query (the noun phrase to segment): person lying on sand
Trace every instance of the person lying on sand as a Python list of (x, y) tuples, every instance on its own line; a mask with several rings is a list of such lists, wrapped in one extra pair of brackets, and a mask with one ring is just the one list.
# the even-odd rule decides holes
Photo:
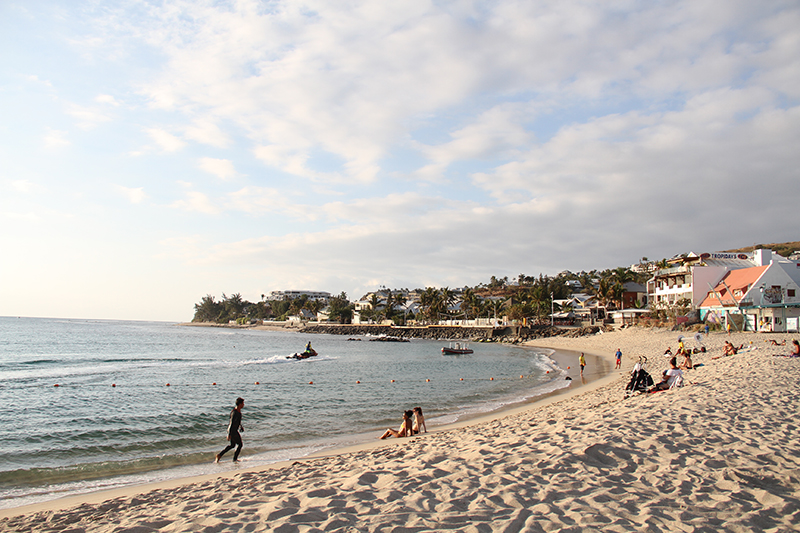
[(784, 339), (781, 343), (777, 343), (774, 339), (770, 339), (770, 340), (764, 342), (767, 342), (771, 343), (772, 346), (785, 346), (786, 344), (786, 340)]
[(671, 347), (669, 347), (665, 350), (664, 354), (665, 356), (670, 355), (672, 355)]
[(385, 433), (379, 439), (384, 439), (391, 436), (397, 438), (405, 437), (412, 435), (412, 424), (411, 419), (413, 415), (413, 411), (408, 410), (403, 413), (403, 420), (398, 430), (390, 429), (392, 428), (387, 429)]

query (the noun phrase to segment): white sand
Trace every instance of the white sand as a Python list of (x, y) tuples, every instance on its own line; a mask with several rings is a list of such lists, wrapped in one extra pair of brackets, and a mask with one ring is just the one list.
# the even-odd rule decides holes
[(67, 501), (1, 511), (0, 531), (317, 531), (581, 531), (791, 531), (800, 525), (800, 436), (796, 395), (800, 379), (800, 359), (772, 357), (776, 353), (788, 353), (789, 347), (768, 347), (764, 338), (791, 339), (792, 335), (733, 334), (735, 345), (753, 340), (756, 350), (713, 361), (726, 337), (717, 333), (705, 341), (711, 352), (694, 360), (705, 365), (687, 373), (687, 387), (623, 400), (623, 391), (635, 355), (651, 355), (651, 373), (656, 380), (668, 360), (660, 355), (668, 344), (675, 350), (677, 333), (631, 329), (579, 339), (550, 338), (536, 344), (602, 354), (611, 359), (618, 346), (624, 353), (623, 371), (571, 395), (553, 397), (523, 411), (459, 429), (444, 431), (265, 469), (168, 485), (142, 493), (143, 488), (82, 498), (91, 503), (70, 507)]

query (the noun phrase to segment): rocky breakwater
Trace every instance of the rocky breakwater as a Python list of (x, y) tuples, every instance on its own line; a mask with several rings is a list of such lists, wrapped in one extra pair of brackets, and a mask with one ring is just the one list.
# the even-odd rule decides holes
[(301, 333), (341, 335), (346, 335), (351, 337), (362, 336), (383, 336), (406, 339), (459, 340), (478, 340), (491, 338), (494, 329), (490, 327), (431, 326), (419, 327), (410, 327), (379, 325), (345, 325), (327, 324), (325, 325), (309, 325), (300, 330)]
[(307, 326), (301, 329), (300, 333), (346, 335), (351, 337), (368, 336), (376, 337), (381, 336), (393, 337), (403, 339), (470, 340), (476, 342), (505, 342), (515, 344), (534, 339), (556, 336), (579, 337), (586, 335), (592, 335), (607, 328), (595, 326), (576, 328), (563, 328), (547, 326), (535, 326), (529, 327), (511, 326), (496, 328), (484, 327), (438, 326), (412, 327), (406, 327), (382, 325), (355, 325), (322, 324)]
[(520, 326), (511, 326), (495, 329), (492, 337), (485, 340), (485, 342), (502, 342), (516, 344), (535, 339), (559, 336), (576, 338), (588, 335), (593, 335), (601, 331), (612, 331), (613, 328), (602, 326), (591, 326), (575, 328), (561, 328), (547, 325), (539, 326), (524, 327)]

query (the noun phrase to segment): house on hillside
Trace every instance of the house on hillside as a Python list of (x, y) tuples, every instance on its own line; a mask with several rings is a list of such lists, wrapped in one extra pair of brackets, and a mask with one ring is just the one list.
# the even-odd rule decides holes
[(627, 282), (623, 284), (622, 302), (621, 300), (622, 308), (623, 309), (642, 307), (646, 306), (648, 301), (648, 296), (646, 286), (633, 282)]

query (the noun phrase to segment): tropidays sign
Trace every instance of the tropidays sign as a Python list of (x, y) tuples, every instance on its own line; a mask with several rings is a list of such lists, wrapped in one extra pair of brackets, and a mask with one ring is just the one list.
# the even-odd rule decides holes
[(749, 256), (747, 254), (739, 253), (704, 253), (700, 255), (700, 259), (709, 259), (707, 258), (716, 259), (749, 259)]

